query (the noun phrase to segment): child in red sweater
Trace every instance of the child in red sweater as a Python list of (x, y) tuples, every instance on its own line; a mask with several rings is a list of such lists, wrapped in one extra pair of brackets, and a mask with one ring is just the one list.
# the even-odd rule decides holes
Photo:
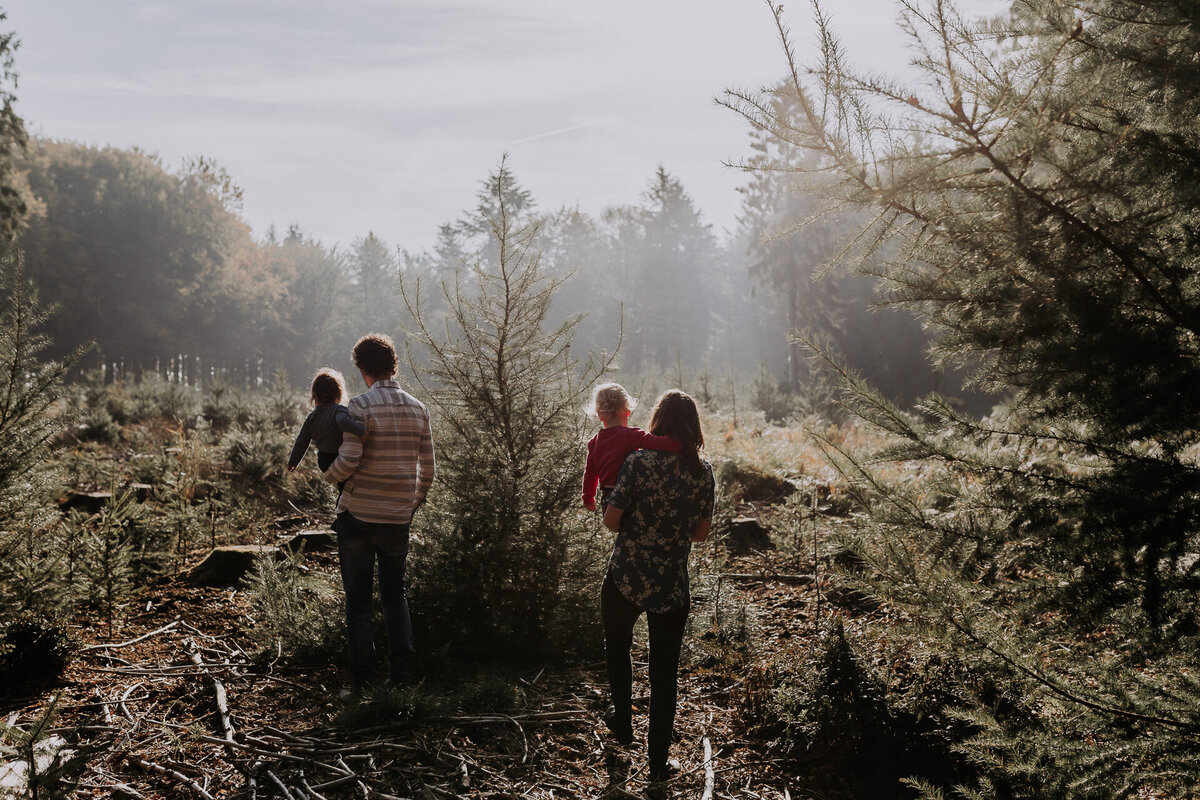
[(583, 485), (583, 504), (589, 510), (596, 511), (595, 497), (598, 486), (601, 491), (601, 505), (605, 506), (627, 454), (639, 449), (647, 449), (680, 452), (680, 445), (672, 438), (654, 435), (636, 427), (627, 427), (628, 419), (637, 402), (620, 384), (609, 383), (597, 386), (589, 411), (600, 419), (603, 428), (587, 443), (588, 452)]

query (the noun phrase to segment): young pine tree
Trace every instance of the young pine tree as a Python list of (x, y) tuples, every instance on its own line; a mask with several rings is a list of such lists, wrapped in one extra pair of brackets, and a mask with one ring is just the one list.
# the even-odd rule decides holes
[(114, 495), (105, 505), (94, 526), (87, 529), (82, 574), (86, 595), (91, 605), (102, 614), (106, 624), (108, 636), (111, 638), (123, 602), (134, 588), (133, 549), (129, 531), (131, 525), (141, 514), (141, 507), (135, 500), (131, 490)]
[(571, 353), (571, 340), (580, 318), (576, 315), (556, 325), (548, 324), (551, 301), (563, 278), (546, 277), (533, 246), (538, 230), (536, 221), (515, 228), (507, 203), (513, 181), (503, 161), (498, 174), (486, 183), (495, 215), (478, 223), (487, 225), (491, 235), (471, 260), (441, 283), (445, 320), (431, 320), (423, 309), (419, 281), (402, 278), (402, 293), (412, 320), (411, 340), (420, 350), (407, 347), (407, 360), (434, 412), (438, 465), (433, 505), (425, 511), (426, 544), (414, 553), (414, 604), (439, 631), (433, 635), (455, 639), (458, 648), (532, 656), (578, 632), (577, 624), (596, 589), (595, 556), (577, 510), (583, 455), (582, 407), (586, 393), (608, 365), (589, 356), (582, 364)]
[[(1200, 72), (1195, 5), (1189, 2), (1020, 0), (1000, 19), (978, 25), (962, 18), (946, 0), (904, 4), (903, 25), (915, 45), (923, 80), (910, 87), (853, 74), (819, 6), (820, 60), (805, 82), (778, 8), (772, 7), (791, 73), (784, 89), (798, 112), (784, 116), (769, 95), (730, 91), (724, 101), (773, 136), (817, 155), (818, 168), (836, 176), (826, 195), (833, 206), (870, 210), (873, 215), (846, 255), (888, 257), (881, 278), (890, 301), (917, 310), (936, 333), (934, 353), (940, 363), (969, 363), (979, 386), (1007, 395), (1007, 406), (985, 419), (972, 418), (937, 396), (920, 403), (917, 416), (896, 408), (854, 375), (844, 371), (848, 408), (894, 437), (895, 444), (868, 460), (828, 448), (870, 506), (858, 541), (877, 591), (925, 622), (924, 634), (979, 653), (1008, 674), (1007, 705), (981, 700), (967, 714), (980, 732), (966, 747), (983, 774), (976, 796), (1106, 797), (1193, 796), (1200, 779), (1200, 686), (1193, 672), (1200, 608), (1200, 311)], [(1029, 716), (1011, 714), (1014, 696)], [(895, 461), (923, 468), (901, 472)]]
[(0, 258), (0, 627), (8, 623), (18, 612), (47, 610), (63, 601), (54, 585), (59, 565), (50, 495), (54, 488), (53, 478), (44, 467), (51, 437), (62, 429), (66, 419), (59, 402), (63, 395), (62, 378), (84, 349), (77, 349), (68, 361), (40, 361), (39, 356), (50, 342), (38, 330), (50, 313), (39, 304), (35, 289), (25, 276), (20, 254), (11, 252)]

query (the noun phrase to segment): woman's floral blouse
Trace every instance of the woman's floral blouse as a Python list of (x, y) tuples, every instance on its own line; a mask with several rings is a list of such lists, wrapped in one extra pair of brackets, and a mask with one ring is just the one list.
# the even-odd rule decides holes
[(687, 563), (693, 533), (700, 522), (710, 518), (713, 510), (715, 483), (711, 467), (707, 461), (702, 461), (702, 470), (697, 473), (687, 471), (677, 453), (643, 450), (630, 454), (625, 460), (608, 503), (624, 510), (608, 571), (622, 595), (633, 604), (651, 613), (667, 613), (690, 605), (690, 596)]

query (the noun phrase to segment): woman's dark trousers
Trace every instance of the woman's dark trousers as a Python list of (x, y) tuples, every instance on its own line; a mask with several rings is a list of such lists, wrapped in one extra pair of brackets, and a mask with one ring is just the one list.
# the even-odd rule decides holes
[[(678, 667), (683, 635), (689, 608), (685, 607), (662, 615), (648, 612), (650, 704), (647, 749), (649, 766), (652, 773), (665, 769), (676, 710)], [(630, 655), (634, 625), (643, 610), (622, 597), (611, 577), (606, 576), (601, 593), (601, 614), (604, 632), (607, 668), (616, 720), (620, 724), (630, 720), (632, 711), (632, 665)]]

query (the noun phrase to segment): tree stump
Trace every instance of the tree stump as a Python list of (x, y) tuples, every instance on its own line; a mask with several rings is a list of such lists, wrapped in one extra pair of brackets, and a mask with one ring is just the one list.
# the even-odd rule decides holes
[(88, 514), (99, 513), (108, 501), (112, 500), (112, 493), (106, 491), (90, 492), (72, 491), (67, 492), (65, 496), (59, 497), (57, 501), (60, 508), (65, 511), (73, 509), (78, 509)]
[(194, 585), (217, 586), (235, 586), (250, 573), (257, 557), (264, 555), (277, 559), (282, 558), (283, 554), (279, 547), (271, 545), (232, 545), (217, 547), (210, 551), (203, 561), (189, 571), (186, 577), (187, 581)]
[(283, 547), (293, 553), (303, 548), (303, 552), (329, 551), (335, 549), (337, 545), (335, 538), (329, 530), (303, 530), (292, 537)]
[(756, 518), (742, 516), (735, 518), (731, 521), (729, 531), (723, 538), (723, 543), (729, 555), (746, 555), (756, 551), (772, 550), (776, 547), (771, 540), (768, 532)]

